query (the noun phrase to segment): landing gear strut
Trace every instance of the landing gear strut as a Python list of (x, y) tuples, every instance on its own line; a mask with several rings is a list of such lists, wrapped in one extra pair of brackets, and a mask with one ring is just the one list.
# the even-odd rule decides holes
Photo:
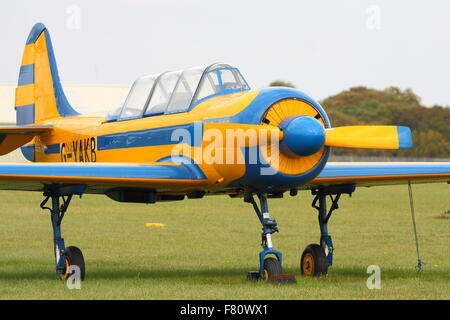
[[(315, 197), (312, 203), (312, 207), (318, 211), (318, 219), (321, 235), (320, 240), (320, 244), (311, 244), (306, 247), (301, 256), (300, 261), (300, 270), (302, 275), (309, 276), (317, 276), (326, 275), (328, 272), (328, 268), (332, 265), (334, 248), (331, 236), (328, 232), (328, 222), (334, 210), (338, 209), (338, 202), (342, 194), (347, 194), (351, 195), (355, 189), (355, 185), (337, 185), (339, 186), (326, 187), (322, 187), (312, 190), (312, 193)], [(327, 212), (327, 195), (331, 201), (330, 209)]]
[[(248, 275), (248, 279), (253, 280), (260, 279), (269, 280), (271, 277), (282, 274), (282, 253), (274, 249), (273, 250), (272, 235), (273, 233), (278, 232), (277, 221), (270, 219), (267, 201), (267, 194), (257, 194), (260, 204), (259, 207), (253, 196), (253, 194), (246, 196), (245, 201), (251, 203), (262, 225), (262, 234), (261, 236), (262, 240), (261, 245), (263, 249), (259, 254), (259, 261), (260, 267), (258, 272), (250, 272)], [(276, 257), (266, 257), (269, 255), (273, 255)]]
[[(63, 186), (63, 187), (52, 185), (46, 187), (44, 194), (45, 198), (40, 205), (41, 209), (49, 210), (51, 214), (51, 220), (53, 229), (54, 247), (56, 270), (56, 274), (63, 280), (67, 279), (70, 276), (77, 270), (80, 272), (79, 277), (80, 280), (84, 280), (85, 272), (85, 265), (83, 256), (81, 250), (76, 247), (71, 246), (66, 248), (65, 245), (64, 240), (61, 235), (61, 224), (73, 196), (75, 194), (81, 195), (84, 191), (84, 186)], [(51, 199), (51, 208), (46, 206), (47, 202)]]

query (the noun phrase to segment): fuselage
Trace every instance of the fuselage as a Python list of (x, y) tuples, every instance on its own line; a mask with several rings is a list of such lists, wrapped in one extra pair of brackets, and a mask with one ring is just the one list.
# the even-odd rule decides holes
[[(182, 129), (192, 133), (200, 126), (214, 129), (214, 124), (226, 123), (237, 129), (250, 125), (277, 126), (276, 117), (286, 117), (292, 115), (317, 115), (325, 127), (329, 126), (328, 118), (318, 103), (298, 90), (287, 88), (276, 87), (260, 90), (251, 90), (212, 97), (200, 103), (187, 112), (151, 116), (121, 121), (107, 121), (105, 114), (78, 115), (45, 120), (39, 125), (51, 125), (55, 128), (51, 134), (41, 136), (23, 148), (24, 155), (36, 162), (103, 162), (144, 163), (166, 161), (172, 155), (174, 147), (181, 142), (173, 137), (174, 130)], [(250, 162), (245, 155), (246, 151), (250, 153), (251, 146), (237, 148), (244, 160), (236, 163), (213, 163), (204, 160), (196, 163), (208, 179), (210, 187), (215, 189), (236, 187), (249, 184), (264, 187), (270, 179), (270, 186), (275, 189), (286, 189), (300, 185), (316, 177), (325, 164), (328, 157), (328, 147), (315, 155), (296, 159), (282, 156), (276, 171), (267, 175), (255, 174), (255, 170), (260, 170), (263, 164)], [(196, 147), (204, 149), (212, 141), (203, 141), (199, 143), (188, 143), (194, 155)], [(270, 124), (266, 118), (270, 116), (270, 109), (276, 107)], [(257, 146), (259, 155), (262, 150)], [(297, 171), (292, 171), (293, 164)]]

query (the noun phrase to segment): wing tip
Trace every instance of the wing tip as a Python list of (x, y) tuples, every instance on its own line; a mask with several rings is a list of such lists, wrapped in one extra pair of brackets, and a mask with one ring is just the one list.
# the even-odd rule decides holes
[(409, 127), (401, 126), (397, 126), (398, 139), (399, 145), (399, 149), (409, 149), (413, 147), (413, 143), (412, 138), (411, 131)]

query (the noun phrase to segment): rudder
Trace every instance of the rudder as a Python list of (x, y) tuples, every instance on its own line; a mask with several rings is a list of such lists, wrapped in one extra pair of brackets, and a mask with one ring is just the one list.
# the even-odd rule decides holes
[(36, 124), (40, 124), (47, 119), (77, 115), (79, 114), (72, 108), (65, 95), (60, 82), (53, 49), (49, 33), (45, 26), (41, 23), (36, 23), (32, 29), (27, 39), (21, 64), (18, 82), (18, 86), (16, 89), (15, 99), (16, 121), (17, 125)]

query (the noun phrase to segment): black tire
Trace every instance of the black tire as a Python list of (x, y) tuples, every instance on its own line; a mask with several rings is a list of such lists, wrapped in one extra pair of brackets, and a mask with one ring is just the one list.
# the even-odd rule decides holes
[(73, 270), (70, 274), (68, 271), (68, 267), (71, 265), (75, 265), (79, 267), (80, 271), (80, 280), (84, 280), (85, 278), (85, 264), (83, 255), (81, 250), (78, 248), (74, 246), (70, 246), (65, 249), (66, 261), (66, 269), (65, 273), (60, 276), (63, 280), (67, 279), (70, 276), (75, 272)]
[(300, 270), (302, 275), (307, 276), (312, 276), (316, 277), (328, 274), (328, 261), (323, 247), (317, 244), (309, 244), (305, 249), (302, 254), (300, 261)]
[(266, 258), (264, 261), (264, 280), (269, 280), (272, 276), (282, 274), (282, 267), (280, 263), (276, 258), (270, 257), (271, 258)]

